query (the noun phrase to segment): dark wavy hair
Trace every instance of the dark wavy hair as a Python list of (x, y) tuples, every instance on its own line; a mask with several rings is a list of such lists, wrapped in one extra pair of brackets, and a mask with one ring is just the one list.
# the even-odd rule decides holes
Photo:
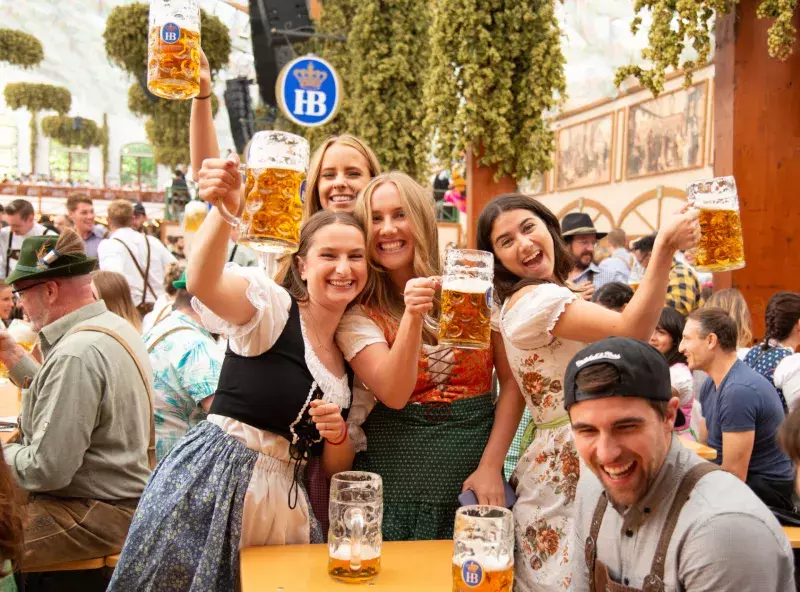
[(625, 305), (629, 303), (634, 294), (633, 289), (627, 284), (620, 282), (609, 282), (602, 285), (598, 290), (593, 293), (591, 301), (611, 310), (617, 311), (621, 311)]
[(308, 302), (309, 296), (306, 283), (302, 279), (298, 263), (298, 258), (307, 256), (312, 245), (314, 237), (318, 231), (330, 225), (337, 224), (357, 228), (366, 241), (365, 231), (356, 218), (351, 213), (327, 211), (321, 210), (314, 214), (303, 223), (297, 252), (291, 256), (289, 263), (284, 272), (280, 283), (298, 303)]
[[(555, 283), (566, 286), (570, 272), (574, 266), (574, 259), (567, 249), (561, 234), (560, 224), (555, 215), (545, 206), (533, 198), (517, 193), (498, 195), (488, 203), (480, 214), (477, 225), (477, 248), (495, 254), (494, 282), (496, 300), (500, 303), (520, 289), (528, 285), (536, 285), (546, 283)], [(501, 214), (513, 210), (528, 210), (544, 223), (553, 240), (554, 250), (554, 267), (552, 277), (544, 279), (530, 278), (521, 278), (508, 270), (500, 261), (495, 252), (491, 238), (494, 222)]]
[(770, 348), (769, 341), (772, 339), (782, 341), (789, 337), (793, 328), (800, 319), (800, 295), (792, 292), (782, 291), (773, 295), (768, 302), (765, 314), (765, 335), (764, 342), (761, 347), (765, 351)]
[(685, 324), (685, 319), (676, 309), (669, 307), (665, 307), (662, 312), (656, 328), (665, 332), (672, 338), (672, 346), (670, 350), (663, 354), (670, 366), (679, 363), (687, 364), (686, 356), (678, 350), (682, 337)]

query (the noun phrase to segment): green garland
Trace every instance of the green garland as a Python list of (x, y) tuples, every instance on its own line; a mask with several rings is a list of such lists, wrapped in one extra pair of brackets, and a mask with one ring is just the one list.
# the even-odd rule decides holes
[(103, 125), (101, 130), (102, 156), (103, 161), (102, 170), (102, 181), (105, 186), (106, 178), (110, 163), (110, 149), (109, 142), (110, 134), (108, 124), (108, 118), (107, 113), (103, 113)]
[[(663, 91), (666, 72), (669, 68), (685, 71), (685, 86), (691, 85), (693, 71), (707, 64), (711, 49), (711, 34), (717, 16), (728, 14), (739, 0), (636, 0), (634, 8), (637, 15), (630, 27), (635, 35), (641, 26), (642, 19), (637, 14), (646, 8), (652, 13), (652, 21), (648, 33), (648, 46), (642, 52), (642, 58), (653, 64), (649, 69), (634, 64), (617, 69), (614, 82), (618, 86), (631, 75), (656, 96)], [(798, 0), (761, 0), (757, 12), (758, 18), (774, 18), (776, 22), (769, 28), (768, 50), (771, 57), (785, 61), (791, 54), (796, 32), (792, 19)], [(698, 55), (696, 60), (681, 59), (681, 54), (691, 46)]]
[(25, 68), (29, 68), (39, 65), (44, 57), (43, 47), (40, 41), (34, 36), (24, 32), (16, 30), (4, 28), (0, 28), (0, 62), (4, 62)]
[(23, 108), (31, 112), (46, 111), (55, 111), (60, 114), (65, 114), (71, 109), (71, 94), (68, 89), (48, 84), (21, 82), (7, 84), (4, 89), (4, 96), (6, 104), (13, 110)]
[(38, 136), (37, 113), (32, 111), (29, 125), (30, 127), (30, 149), (31, 169), (31, 173), (35, 175), (36, 169), (36, 161), (38, 142)]
[(566, 90), (559, 26), (554, 11), (554, 0), (519, 0), (510, 4), (493, 0), (440, 0), (434, 4), (431, 31), (431, 59), (425, 86), (426, 126), (434, 130), (436, 155), (447, 165), (457, 159), (467, 147), (473, 146), (482, 166), (497, 165), (496, 178), (507, 175), (520, 179), (553, 168), (550, 156), (554, 148), (554, 135), (544, 115), (557, 107)]
[(85, 149), (102, 144), (102, 131), (98, 126), (96, 122), (90, 119), (81, 118), (80, 130), (77, 126), (76, 118), (58, 115), (46, 117), (41, 122), (42, 130), (45, 136), (56, 140), (66, 146), (80, 146)]

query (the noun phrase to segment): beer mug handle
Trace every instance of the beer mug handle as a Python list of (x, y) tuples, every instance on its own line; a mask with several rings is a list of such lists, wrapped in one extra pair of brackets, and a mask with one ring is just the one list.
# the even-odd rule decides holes
[[(242, 223), (240, 218), (229, 212), (225, 206), (222, 200), (218, 200), (214, 205), (215, 205), (222, 218), (233, 227), (239, 227)], [(239, 164), (239, 173), (244, 176), (246, 168), (246, 164)], [(244, 190), (241, 199), (245, 199)], [(243, 187), (244, 189), (244, 177), (243, 179)]]
[(357, 571), (361, 569), (362, 553), (362, 543), (365, 523), (364, 514), (361, 508), (352, 508), (347, 510), (344, 517), (345, 525), (350, 534), (350, 564), (351, 570)]

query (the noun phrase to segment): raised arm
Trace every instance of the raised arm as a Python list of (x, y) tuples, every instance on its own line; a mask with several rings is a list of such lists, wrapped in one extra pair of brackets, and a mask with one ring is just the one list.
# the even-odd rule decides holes
[[(196, 181), (204, 159), (216, 159), (220, 157), (219, 147), (214, 125), (213, 118), (211, 98), (206, 99), (192, 99), (190, 123), (190, 148), (191, 164), (193, 172), (193, 177)], [(200, 51), (201, 66), (200, 71), (200, 88), (198, 96), (203, 97), (209, 96), (212, 92), (210, 70), (208, 61), (201, 47)]]
[(419, 355), (422, 342), (422, 331), (424, 315), (432, 309), (435, 290), (438, 284), (438, 278), (414, 278), (407, 283), (404, 293), (405, 312), (400, 322), (395, 340), (391, 348), (385, 343), (375, 343), (364, 348), (350, 360), (351, 366), (357, 375), (378, 400), (390, 408), (401, 409), (406, 405), (412, 393), (417, 380)]

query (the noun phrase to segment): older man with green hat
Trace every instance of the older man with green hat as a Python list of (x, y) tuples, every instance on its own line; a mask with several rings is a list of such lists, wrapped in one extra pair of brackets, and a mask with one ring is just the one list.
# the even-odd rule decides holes
[(66, 228), (60, 237), (34, 236), (24, 240), (17, 265), (5, 282), (12, 284), (20, 303), (38, 335), (44, 362), (36, 363), (4, 330), (0, 330), (0, 360), (10, 371), (11, 380), (23, 390), (19, 440), (3, 446), (4, 457), (20, 486), (31, 494), (25, 509), (23, 571), (62, 562), (100, 557), (121, 551), (130, 521), (150, 473), (149, 451), (153, 429), (151, 395), (152, 371), (140, 337), (128, 322), (107, 310), (104, 301), (94, 301), (89, 278), (97, 260), (86, 257), (84, 243), (76, 232)]

